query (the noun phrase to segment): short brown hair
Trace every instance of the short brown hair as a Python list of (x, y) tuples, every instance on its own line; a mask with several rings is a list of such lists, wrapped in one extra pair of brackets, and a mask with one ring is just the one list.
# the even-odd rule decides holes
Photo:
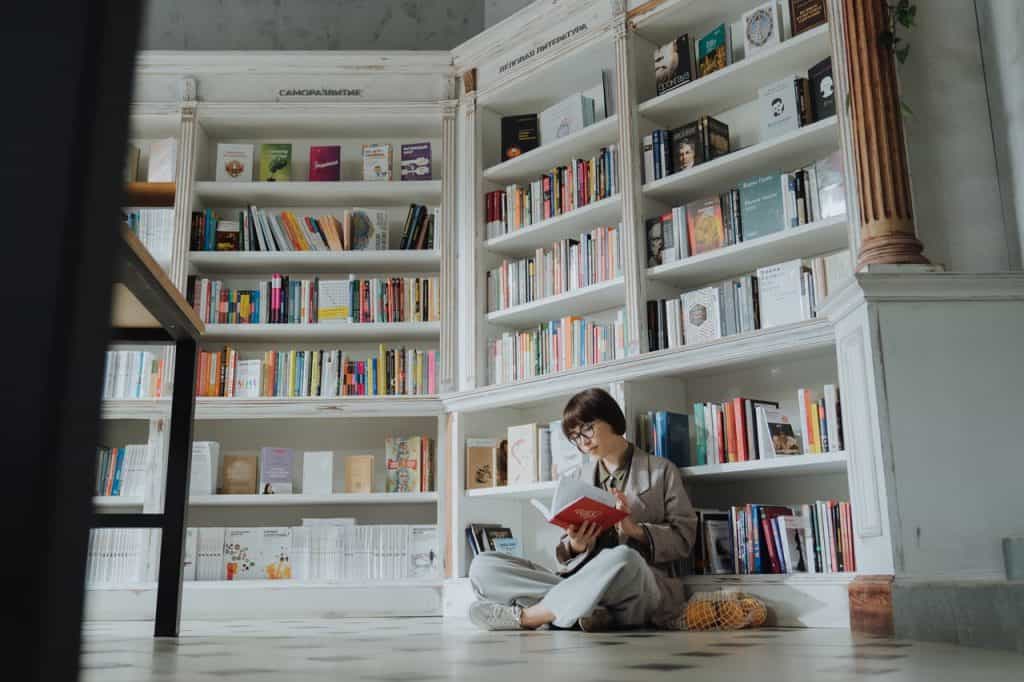
[(609, 393), (599, 388), (590, 388), (576, 394), (570, 399), (563, 410), (562, 425), (563, 434), (567, 437), (584, 424), (599, 420), (607, 422), (618, 435), (623, 435), (626, 430), (626, 419), (619, 405)]

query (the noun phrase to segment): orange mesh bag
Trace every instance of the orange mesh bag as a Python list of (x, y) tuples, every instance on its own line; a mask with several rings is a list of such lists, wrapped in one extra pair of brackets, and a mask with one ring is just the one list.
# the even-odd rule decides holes
[(687, 602), (684, 621), (686, 629), (696, 631), (723, 630), (735, 630), (758, 627), (764, 624), (767, 618), (767, 608), (763, 601), (744, 593), (717, 591), (694, 594)]

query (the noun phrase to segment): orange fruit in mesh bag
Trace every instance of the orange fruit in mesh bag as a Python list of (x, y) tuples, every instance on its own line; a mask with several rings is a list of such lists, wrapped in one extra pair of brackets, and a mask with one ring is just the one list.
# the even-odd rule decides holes
[(713, 603), (708, 601), (696, 601), (692, 600), (687, 604), (686, 611), (686, 624), (688, 629), (693, 630), (710, 630), (717, 628), (717, 614)]
[(767, 609), (763, 602), (757, 599), (750, 597), (744, 597), (739, 600), (739, 605), (743, 610), (749, 622), (749, 627), (758, 627), (764, 624), (767, 618)]
[(730, 599), (721, 600), (717, 605), (719, 626), (722, 630), (736, 630), (741, 629), (748, 624), (749, 618), (740, 604), (738, 599)]

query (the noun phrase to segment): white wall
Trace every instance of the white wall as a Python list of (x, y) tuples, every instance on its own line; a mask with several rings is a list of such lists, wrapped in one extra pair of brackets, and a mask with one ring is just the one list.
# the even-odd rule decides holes
[(988, 93), (1001, 195), (1008, 240), (1016, 243), (1010, 254), (1012, 267), (1019, 269), (1024, 258), (1020, 248), (1024, 243), (1024, 42), (1021, 38), (1024, 27), (1024, 3), (1019, 0), (976, 0)]
[[(925, 246), (925, 255), (948, 270), (962, 272), (995, 272), (1009, 269), (1009, 251), (1017, 246), (1008, 244), (1000, 198), (981, 49), (978, 39), (974, 0), (932, 0), (918, 3), (918, 25), (906, 35), (911, 48), (907, 63), (898, 68), (904, 101), (911, 107), (913, 114), (904, 120), (918, 233)], [(1006, 0), (1006, 4), (1021, 5), (1017, 0)]]

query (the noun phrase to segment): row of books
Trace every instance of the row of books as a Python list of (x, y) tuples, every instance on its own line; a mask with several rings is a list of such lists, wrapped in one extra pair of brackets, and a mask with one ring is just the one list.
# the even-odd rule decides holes
[(665, 411), (649, 411), (637, 415), (637, 423), (635, 444), (639, 448), (655, 456), (667, 458), (679, 467), (689, 466), (693, 463), (690, 458), (690, 431), (688, 415)]
[(809, 223), (845, 215), (846, 207), (841, 154), (837, 151), (817, 162), (792, 172), (768, 174), (749, 178), (721, 195), (702, 198), (674, 208), (669, 212), (647, 221), (647, 266), (651, 267), (713, 251), (723, 247), (758, 239)]
[(657, 95), (661, 94), (713, 73), (743, 59), (749, 59), (775, 47), (785, 40), (827, 23), (828, 18), (825, 0), (768, 0), (742, 14), (737, 22), (717, 24), (700, 37), (685, 33), (654, 51), (654, 67)]
[(850, 276), (849, 252), (844, 251), (806, 261), (796, 260), (759, 268), (755, 274), (742, 276), (683, 294), (676, 298), (647, 301), (648, 329), (648, 346), (651, 351), (706, 342), (737, 334), (805, 321), (816, 317), (818, 305)]
[(220, 351), (200, 351), (197, 372), (196, 395), (201, 397), (253, 398), (260, 397), (329, 397), (367, 395), (431, 395), (437, 393), (437, 351), (402, 347), (387, 347), (381, 344), (375, 357), (355, 361), (342, 350), (298, 350), (264, 351), (261, 358), (242, 359), (237, 349), (226, 347)]
[(485, 195), (486, 215), (486, 235), (489, 240), (569, 212), (586, 205), (619, 194), (619, 184), (617, 173), (619, 152), (615, 144), (600, 149), (597, 155), (589, 159), (573, 159), (569, 165), (557, 167), (527, 185), (510, 185), (503, 190), (492, 191)]
[(508, 383), (566, 370), (589, 366), (626, 356), (624, 311), (618, 310), (613, 321), (601, 321), (572, 316), (554, 320), (531, 329), (509, 332), (488, 341), (488, 380), (490, 384)]
[(729, 125), (710, 116), (705, 115), (674, 130), (656, 129), (642, 139), (643, 182), (648, 183), (729, 154), (731, 150)]
[[(300, 454), (291, 448), (264, 447), (257, 453), (234, 452), (221, 454), (220, 444), (212, 441), (193, 442), (191, 484), (192, 494), (203, 495), (223, 494), (228, 495), (278, 494), (299, 495), (333, 495), (337, 456), (333, 451), (311, 451)], [(343, 493), (412, 493), (436, 491), (436, 452), (434, 440), (423, 436), (407, 437), (386, 437), (384, 444), (384, 462), (386, 474), (381, 491), (376, 491), (374, 471), (375, 456), (371, 454), (348, 455), (342, 458)]]
[[(215, 178), (219, 182), (281, 181), (293, 181), (292, 145), (287, 143), (265, 143), (259, 145), (258, 167), (254, 163), (254, 145), (241, 143), (218, 143), (217, 148), (217, 161)], [(309, 149), (308, 181), (342, 181), (342, 145), (313, 145)], [(402, 181), (430, 180), (432, 176), (432, 158), (430, 141), (400, 145)], [(386, 143), (362, 144), (362, 181), (392, 181), (393, 146)]]
[(162, 354), (136, 350), (112, 350), (106, 352), (102, 398), (106, 400), (127, 399), (157, 398), (162, 396), (164, 361)]
[(93, 495), (98, 496), (121, 496), (130, 497), (143, 496), (145, 492), (150, 459), (148, 445), (128, 445), (116, 448), (101, 446), (97, 448), (97, 461), (95, 485)]
[(857, 571), (853, 538), (852, 509), (849, 502), (830, 500), (791, 506), (775, 506), (752, 504), (734, 507), (727, 510), (698, 510), (698, 535), (693, 558), (694, 571), (698, 574), (785, 574), (796, 573), (831, 574)]
[(465, 486), (466, 490), (520, 485), (555, 480), (570, 473), (583, 464), (583, 455), (563, 434), (560, 419), (546, 424), (533, 423), (509, 426), (504, 438), (472, 438), (466, 440), (466, 475)]
[(270, 280), (260, 281), (255, 289), (232, 289), (224, 281), (190, 276), (187, 286), (188, 299), (204, 323), (235, 324), (285, 323), (296, 324), (310, 324), (331, 322), (354, 323), (378, 323), (436, 321), (440, 319), (439, 277), (417, 277), (322, 280), (318, 277), (311, 279), (295, 279), (275, 273)]
[(288, 580), (318, 583), (393, 581), (439, 577), (438, 536), (435, 525), (358, 525), (351, 518), (303, 519), (301, 527), (207, 527), (186, 529), (184, 579), (189, 581)]
[(88, 587), (99, 587), (121, 585), (137, 585), (148, 582), (150, 561), (150, 539), (154, 532), (149, 529), (127, 528), (90, 529), (85, 581)]
[(123, 220), (135, 234), (147, 249), (155, 260), (166, 268), (170, 262), (173, 249), (174, 219), (173, 208), (138, 208), (123, 212)]
[(790, 419), (781, 410), (778, 401), (743, 398), (736, 398), (722, 402), (695, 403), (693, 419), (695, 436), (695, 465), (739, 462), (773, 458), (777, 456), (837, 452), (843, 450), (842, 414), (838, 388), (832, 383), (823, 386), (821, 398), (816, 398), (813, 389), (798, 388), (797, 399), (800, 414), (799, 435)]
[(519, 539), (515, 538), (510, 529), (499, 524), (471, 524), (465, 529), (467, 542), (473, 558), (482, 552), (493, 551), (519, 557), (523, 557), (523, 549)]
[(614, 227), (601, 227), (580, 235), (578, 239), (564, 239), (553, 244), (550, 250), (538, 249), (533, 257), (502, 261), (501, 266), (487, 272), (487, 311), (496, 311), (561, 294), (620, 277), (622, 273), (621, 245), (619, 238), (620, 231)]

